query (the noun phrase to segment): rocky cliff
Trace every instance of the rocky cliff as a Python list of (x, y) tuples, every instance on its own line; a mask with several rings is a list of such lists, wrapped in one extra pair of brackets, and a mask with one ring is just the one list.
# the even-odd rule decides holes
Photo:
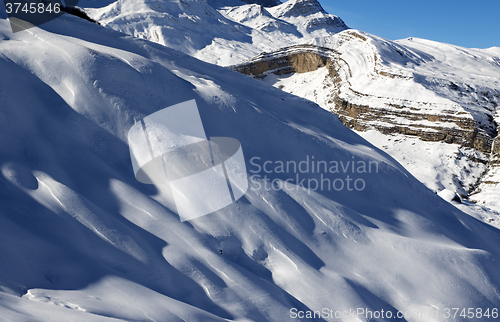
[[(407, 100), (401, 100), (396, 97), (385, 97), (368, 94), (357, 91), (350, 87), (346, 88), (338, 85), (343, 82), (349, 85), (349, 79), (352, 75), (351, 68), (338, 51), (332, 49), (310, 45), (299, 45), (281, 49), (271, 53), (263, 53), (244, 63), (229, 67), (235, 71), (258, 78), (263, 78), (271, 74), (282, 75), (296, 73), (306, 73), (325, 67), (331, 81), (329, 92), (328, 108), (337, 115), (346, 126), (361, 131), (374, 128), (385, 134), (394, 133), (399, 133), (418, 137), (426, 141), (442, 141), (448, 143), (455, 143), (487, 153), (492, 151), (494, 137), (491, 130), (495, 124), (483, 124), (481, 120), (475, 120), (472, 114), (465, 111), (448, 110), (429, 102), (411, 102)], [(413, 77), (384, 71), (379, 58), (374, 54), (373, 59), (372, 73), (378, 76), (382, 82), (386, 79), (398, 79), (410, 82), (414, 81)], [(353, 31), (347, 31), (343, 33), (346, 39), (352, 37), (366, 41), (366, 39)], [(343, 94), (342, 90), (349, 90), (358, 100), (352, 101)], [(370, 106), (369, 102), (374, 99), (384, 101), (384, 106)], [(418, 108), (411, 105), (423, 105)], [(489, 93), (481, 93), (483, 97)]]
[[(245, 62), (229, 68), (241, 73), (273, 83), (273, 79), (288, 79), (288, 83), (276, 82), (275, 86), (313, 100), (337, 115), (346, 126), (358, 131), (376, 130), (386, 135), (399, 134), (411, 137), (417, 137), (424, 141), (454, 144), (477, 151), (469, 154), (471, 160), (484, 164), (487, 170), (485, 177), (500, 164), (500, 141), (494, 116), (500, 101), (500, 90), (493, 81), (476, 81), (477, 75), (471, 75), (470, 79), (448, 77), (447, 73), (431, 75), (422, 71), (424, 67), (435, 63), (436, 57), (409, 47), (353, 30), (347, 30), (337, 34), (327, 43), (315, 43), (288, 47), (269, 53), (263, 53)], [(481, 186), (479, 181), (465, 188), (469, 193)], [(496, 179), (489, 183), (497, 185)], [(485, 57), (494, 62), (494, 57)], [(483, 79), (493, 77), (482, 75)]]
[(298, 45), (288, 47), (269, 53), (263, 53), (246, 62), (238, 65), (230, 66), (229, 68), (244, 74), (258, 78), (262, 78), (270, 74), (276, 74), (281, 75), (293, 73), (303, 73), (317, 70), (319, 68), (329, 66), (333, 63), (330, 57), (334, 55), (335, 51), (331, 49), (310, 45)]

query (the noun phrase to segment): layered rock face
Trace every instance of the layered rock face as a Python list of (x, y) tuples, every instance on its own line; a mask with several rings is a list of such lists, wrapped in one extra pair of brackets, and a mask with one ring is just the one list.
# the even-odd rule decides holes
[[(465, 52), (462, 48), (446, 45), (447, 54), (464, 64), (462, 74), (459, 66), (439, 61), (434, 52), (427, 53), (420, 50), (431, 45), (426, 41), (409, 39), (399, 44), (353, 30), (345, 30), (328, 40), (284, 48), (271, 53), (263, 53), (244, 63), (229, 67), (234, 70), (273, 83), (273, 75), (279, 75), (280, 80), (289, 78), (287, 85), (276, 81), (274, 85), (292, 93), (314, 100), (321, 106), (335, 113), (346, 126), (358, 131), (376, 130), (386, 135), (399, 134), (419, 138), (424, 141), (449, 143), (472, 149), (468, 157), (472, 160), (483, 164), (487, 171), (484, 178), (500, 165), (500, 141), (494, 116), (500, 101), (500, 88), (494, 85), (500, 78), (500, 66), (494, 66), (496, 54)], [(468, 186), (463, 198), (480, 186), (479, 181)], [(490, 183), (496, 185), (500, 182), (496, 177)], [(302, 83), (293, 85), (292, 78)], [(461, 56), (472, 57), (469, 62)], [(440, 73), (435, 72), (439, 64)], [(416, 42), (416, 48), (409, 47)], [(479, 68), (473, 72), (473, 65)]]
[(500, 136), (496, 136), (498, 137), (494, 140), (492, 151), (492, 156), (496, 157), (500, 157)]
[(333, 63), (330, 57), (336, 51), (312, 45), (297, 45), (284, 48), (271, 53), (263, 53), (246, 62), (238, 65), (230, 66), (229, 68), (244, 74), (258, 78), (262, 78), (270, 74), (276, 74), (281, 75), (293, 73), (304, 73), (317, 70), (319, 68), (329, 66)]
[[(329, 91), (328, 108), (337, 115), (346, 126), (361, 131), (374, 128), (385, 134), (399, 133), (418, 137), (426, 141), (442, 141), (448, 143), (454, 143), (473, 148), (485, 153), (490, 153), (492, 149), (493, 138), (492, 131), (494, 124), (483, 124), (482, 120), (475, 120), (473, 114), (464, 109), (457, 111), (456, 106), (447, 110), (441, 103), (411, 101), (394, 97), (387, 97), (372, 95), (352, 89), (349, 78), (353, 77), (349, 63), (343, 59), (341, 53), (333, 49), (311, 45), (298, 45), (281, 49), (271, 53), (264, 53), (244, 63), (229, 67), (235, 71), (258, 78), (263, 78), (271, 74), (281, 75), (295, 73), (306, 73), (325, 67), (328, 71), (328, 75), (331, 81)], [(399, 79), (403, 82), (415, 82), (413, 76), (386, 71), (375, 53), (370, 76), (378, 77), (380, 81)], [(354, 38), (366, 41), (365, 37), (353, 31), (343, 32), (344, 39), (349, 40)], [(352, 99), (343, 92), (347, 90), (352, 97), (357, 99)], [(375, 106), (371, 106), (370, 101), (377, 101)], [(489, 95), (482, 92), (480, 95)]]
[(500, 128), (497, 136), (493, 141), (491, 153), (488, 165), (488, 168), (474, 193), (471, 197), (471, 200), (492, 206), (495, 210), (500, 210), (500, 138)]

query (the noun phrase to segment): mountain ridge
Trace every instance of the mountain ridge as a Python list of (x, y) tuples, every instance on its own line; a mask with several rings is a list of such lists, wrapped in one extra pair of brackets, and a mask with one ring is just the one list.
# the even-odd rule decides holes
[(171, 0), (159, 3), (152, 0), (119, 0), (110, 4), (104, 0), (100, 9), (95, 1), (85, 0), (79, 3), (91, 18), (110, 28), (141, 38), (162, 44), (206, 61), (220, 65), (229, 65), (252, 57), (261, 52), (275, 49), (317, 37), (326, 37), (348, 28), (339, 17), (326, 13), (318, 2), (307, 0), (293, 1), (300, 8), (309, 8), (308, 15), (285, 15), (281, 18), (273, 17), (273, 10), (286, 12), (289, 8), (285, 5), (289, 2), (271, 7), (264, 7), (255, 3), (248, 4), (236, 1), (204, 0)]
[[(495, 120), (500, 102), (500, 91), (488, 83), (490, 78), (498, 84), (500, 72), (490, 68), (497, 58), (486, 50), (468, 50), (450, 45), (439, 44), (440, 49), (458, 62), (463, 57), (482, 57), (470, 59), (465, 69), (475, 69), (474, 74), (470, 76), (464, 74), (423, 51), (410, 48), (354, 30), (345, 30), (328, 39), (328, 49), (320, 42), (284, 48), (276, 51), (262, 54), (230, 68), (314, 101), (339, 116), (343, 123), (349, 127), (361, 132), (374, 129), (387, 135), (400, 134), (419, 137), (425, 141), (432, 141), (472, 148), (469, 152), (461, 151), (471, 160), (468, 166), (476, 167), (473, 162), (479, 162), (479, 173), (486, 178), (487, 186), (466, 178), (467, 172), (461, 174), (458, 166), (456, 176), (470, 183), (457, 181), (452, 177), (432, 188), (437, 192), (444, 188), (453, 190), (463, 198), (477, 198), (481, 190), (494, 191), (499, 182), (491, 179), (496, 175), (489, 175), (486, 171), (496, 172), (498, 126)], [(459, 75), (449, 79), (439, 76), (430, 76), (425, 65), (430, 65)], [(406, 42), (434, 45), (438, 44), (412, 38)], [(495, 198), (480, 199), (495, 207)], [(297, 76), (294, 82), (294, 73), (310, 73), (312, 76)], [(319, 69), (325, 69), (319, 74), (313, 72)], [(405, 88), (413, 90), (405, 95)], [(394, 90), (394, 94), (382, 87)], [(278, 79), (271, 77), (278, 74)]]
[(277, 18), (289, 17), (294, 16), (307, 16), (312, 14), (321, 13), (325, 14), (326, 12), (321, 5), (317, 0), (290, 0), (272, 9), (273, 15)]

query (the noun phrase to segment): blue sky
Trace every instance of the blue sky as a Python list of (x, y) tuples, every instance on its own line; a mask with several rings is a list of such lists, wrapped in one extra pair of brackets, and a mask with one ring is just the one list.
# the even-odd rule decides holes
[(319, 0), (325, 10), (342, 18), (349, 27), (357, 29), (392, 40), (413, 37), (423, 38), (471, 48), (486, 48), (494, 46), (500, 46), (500, 0), (457, 0), (453, 1), (445, 0)]

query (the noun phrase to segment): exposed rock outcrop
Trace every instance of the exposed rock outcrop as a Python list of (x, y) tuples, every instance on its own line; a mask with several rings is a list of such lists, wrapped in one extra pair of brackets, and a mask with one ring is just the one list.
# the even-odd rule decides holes
[(495, 139), (493, 143), (492, 150), (491, 149), (492, 155), (492, 156), (499, 157), (500, 159), (500, 133)]
[[(292, 46), (268, 53), (263, 53), (245, 62), (230, 68), (241, 73), (263, 80), (292, 93), (311, 99), (337, 115), (343, 124), (358, 131), (376, 130), (386, 135), (399, 134), (409, 137), (417, 137), (424, 141), (458, 144), (458, 155), (450, 154), (444, 158), (452, 159), (453, 177), (447, 181), (449, 189), (455, 187), (455, 192), (463, 198), (500, 209), (500, 201), (495, 204), (500, 190), (500, 137), (495, 119), (500, 120), (495, 114), (500, 104), (500, 89), (494, 87), (495, 77), (491, 83), (478, 81), (474, 69), (470, 79), (453, 77), (456, 71), (452, 69), (446, 73), (418, 74), (411, 67), (432, 64), (437, 60), (434, 56), (353, 30), (345, 30), (326, 42)], [(473, 175), (468, 176), (470, 169), (476, 169)], [(297, 76), (307, 72), (310, 76)], [(436, 186), (442, 185), (438, 177)], [(418, 169), (424, 174), (427, 169)], [(279, 77), (269, 77), (272, 73)], [(457, 52), (464, 52), (460, 47)]]
[(247, 75), (253, 76), (257, 78), (262, 78), (272, 73), (280, 75), (294, 73), (303, 73), (313, 71), (326, 66), (330, 67), (333, 63), (330, 57), (335, 52), (327, 48), (323, 48), (311, 45), (298, 45), (284, 48), (272, 53), (263, 53), (245, 63), (229, 67), (234, 70)]
[[(394, 101), (386, 102), (386, 107), (371, 107), (369, 103), (371, 99), (376, 98), (380, 100), (385, 98), (358, 92), (350, 88), (351, 94), (367, 104), (361, 104), (349, 101), (341, 93), (339, 83), (346, 82), (351, 74), (349, 64), (341, 58), (339, 53), (332, 49), (310, 45), (299, 45), (281, 49), (272, 53), (263, 53), (244, 63), (229, 67), (235, 71), (258, 78), (262, 78), (272, 73), (279, 75), (311, 72), (323, 67), (327, 68), (333, 85), (329, 101), (331, 111), (339, 116), (340, 120), (348, 127), (362, 131), (374, 128), (385, 134), (396, 133), (419, 137), (426, 141), (442, 141), (446, 143), (455, 143), (487, 153), (492, 151), (493, 138), (474, 119), (469, 113), (442, 110), (438, 113), (432, 113), (432, 103), (422, 103), (428, 105), (426, 109), (412, 107), (411, 101), (400, 104)], [(411, 77), (385, 71), (378, 67), (375, 60), (374, 73), (381, 77), (411, 80)], [(367, 40), (362, 35), (351, 33), (362, 41)], [(500, 151), (500, 143), (494, 147)], [(347, 79), (343, 79), (341, 75), (345, 75)]]

